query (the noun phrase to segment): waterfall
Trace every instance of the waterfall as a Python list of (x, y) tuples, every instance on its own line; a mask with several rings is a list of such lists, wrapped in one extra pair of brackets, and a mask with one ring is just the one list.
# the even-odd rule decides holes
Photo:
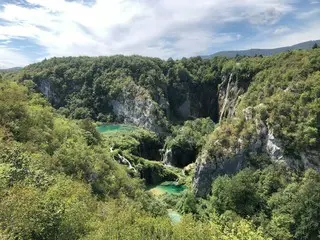
[(231, 73), (228, 80), (226, 92), (226, 96), (225, 96), (223, 105), (220, 115), (220, 117), (219, 121), (220, 123), (225, 114), (225, 109), (228, 102), (230, 88), (229, 90), (230, 86), (230, 84), (232, 80), (233, 74)]
[[(128, 165), (128, 169), (132, 169), (134, 172), (138, 172), (137, 171), (132, 165), (129, 160), (119, 154), (118, 155), (119, 160), (120, 158), (119, 163)], [(114, 152), (113, 147), (110, 147), (109, 149), (111, 153)]]
[(125, 164), (127, 164), (129, 169), (133, 169), (134, 172), (138, 172), (137, 171), (132, 165), (129, 160), (119, 154), (118, 153), (119, 160), (120, 158), (120, 163)]
[(166, 149), (164, 154), (163, 157), (162, 161), (164, 165), (168, 166), (172, 166), (172, 149)]

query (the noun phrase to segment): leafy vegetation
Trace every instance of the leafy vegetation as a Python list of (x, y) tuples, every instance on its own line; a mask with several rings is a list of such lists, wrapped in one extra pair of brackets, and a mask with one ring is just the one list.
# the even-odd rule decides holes
[(171, 151), (172, 156), (171, 157), (170, 164), (179, 167), (184, 167), (191, 163), (195, 162), (196, 157), (205, 143), (207, 135), (214, 130), (214, 125), (213, 121), (209, 118), (203, 118), (205, 119), (198, 118), (200, 119), (185, 121), (182, 126), (174, 126), (171, 135), (167, 137), (165, 143), (164, 148)]
[[(122, 101), (126, 99), (138, 99), (147, 98), (158, 106), (153, 115), (159, 115), (159, 121), (163, 121), (167, 117), (172, 121), (186, 120), (190, 117), (207, 117), (216, 118), (217, 111), (213, 111), (216, 101), (214, 93), (219, 80), (219, 73), (225, 60), (224, 58), (209, 61), (198, 58), (183, 59), (179, 61), (170, 60), (166, 61), (155, 58), (149, 58), (137, 56), (126, 57), (122, 56), (92, 58), (86, 57), (70, 58), (55, 58), (31, 65), (16, 74), (14, 78), (20, 81), (32, 79), (41, 91), (46, 94), (53, 106), (60, 109), (60, 113), (78, 119), (89, 117), (103, 122), (122, 121), (121, 117), (115, 115), (112, 105), (115, 101)], [(191, 110), (183, 111), (181, 107), (185, 101), (189, 101)]]
[(207, 208), (206, 213), (215, 212), (221, 214), (221, 217), (226, 216), (250, 218), (256, 224), (264, 227), (264, 232), (273, 239), (317, 239), (319, 236), (319, 224), (318, 220), (320, 194), (319, 193), (319, 173), (314, 170), (308, 170), (301, 177), (283, 167), (276, 165), (272, 165), (264, 170), (259, 170), (255, 171), (246, 169), (240, 172), (233, 177), (223, 176), (216, 179), (212, 186), (212, 194), (205, 204)]
[[(319, 166), (320, 132), (320, 50), (315, 48), (309, 51), (294, 51), (270, 57), (238, 57), (233, 59), (217, 58), (206, 60), (195, 58), (165, 61), (154, 58), (116, 56), (93, 58), (86, 57), (72, 58), (52, 58), (13, 73), (4, 73), (0, 80), (0, 239), (223, 239), (319, 239), (320, 173), (312, 168)], [(193, 168), (185, 176), (181, 169), (165, 167), (161, 162), (160, 148), (175, 150), (175, 160), (180, 155), (189, 154), (191, 160), (177, 166), (183, 167), (195, 160), (199, 153), (207, 153), (205, 160), (219, 165), (221, 160), (244, 153), (246, 168), (233, 175), (217, 176), (211, 187), (211, 193), (204, 199), (195, 197), (191, 187)], [(92, 120), (107, 122), (124, 121), (112, 108), (113, 101), (142, 100), (153, 104), (148, 116), (156, 116), (169, 130), (166, 137), (142, 128), (127, 132), (118, 132), (102, 135), (97, 132)], [(165, 180), (177, 180), (180, 176), (189, 189), (176, 195), (166, 195), (156, 198), (148, 192), (142, 178), (149, 184), (157, 184)], [(231, 79), (233, 88), (242, 93), (236, 104), (234, 113), (218, 122), (222, 95)], [(265, 150), (265, 138), (270, 135), (277, 139), (284, 152), (283, 161), (274, 163)], [(178, 210), (182, 215), (182, 222), (173, 224), (167, 215), (167, 208)], [(39, 94), (38, 89), (44, 93), (53, 107)], [(143, 121), (150, 123), (148, 117), (142, 116)]]
[(69, 120), (57, 114), (40, 95), (29, 91), (26, 87), (11, 81), (1, 80), (0, 85), (0, 203), (0, 235), (2, 239), (138, 239), (145, 237), (149, 239), (222, 239), (231, 239), (241, 239), (255, 235), (259, 239), (264, 239), (262, 232), (255, 229), (251, 223), (245, 220), (235, 221), (235, 228), (230, 228), (222, 225), (217, 222), (201, 222), (187, 215), (180, 224), (172, 225), (166, 214), (165, 206), (145, 191), (139, 179), (130, 177), (124, 167), (117, 163), (109, 149), (109, 140), (104, 141), (87, 122)]
[[(220, 176), (214, 180), (211, 191), (206, 200), (197, 201), (196, 214), (201, 218), (210, 218), (210, 212), (217, 213), (220, 217), (228, 219), (235, 219), (239, 217), (252, 220), (256, 226), (261, 226), (265, 234), (273, 239), (319, 239), (318, 214), (320, 207), (317, 203), (320, 199), (318, 183), (320, 174), (317, 170), (306, 169), (310, 167), (317, 169), (319, 165), (320, 133), (319, 117), (320, 111), (320, 90), (319, 59), (320, 53), (317, 48), (310, 51), (298, 51), (285, 53), (266, 58), (254, 58), (249, 62), (244, 58), (234, 65), (230, 64), (229, 68), (241, 68), (243, 61), (249, 63), (245, 68), (244, 73), (251, 69), (255, 72), (246, 92), (242, 95), (233, 118), (225, 119), (218, 124), (216, 128), (209, 136), (202, 150), (208, 154), (205, 160), (221, 164), (220, 160), (227, 159), (239, 154), (243, 154), (245, 165), (251, 167), (241, 171), (234, 176)], [(278, 148), (283, 150), (283, 155), (280, 160), (270, 153), (266, 154), (267, 137), (273, 136), (278, 142)], [(243, 77), (239, 76), (238, 81), (248, 81)], [(272, 157), (278, 160), (272, 164)]]

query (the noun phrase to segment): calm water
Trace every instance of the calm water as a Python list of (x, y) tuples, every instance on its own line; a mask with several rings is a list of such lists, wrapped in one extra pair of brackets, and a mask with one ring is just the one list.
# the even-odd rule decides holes
[[(168, 194), (175, 194), (183, 192), (187, 187), (184, 185), (180, 185), (176, 183), (178, 182), (165, 182), (163, 183), (155, 186), (149, 187), (149, 191), (155, 196), (159, 196), (167, 193)], [(168, 215), (171, 220), (172, 223), (179, 223), (181, 220), (182, 216), (176, 211), (172, 209), (168, 209)]]
[(155, 188), (164, 193), (174, 194), (175, 193), (179, 193), (185, 190), (186, 188), (186, 186), (182, 185), (178, 185), (174, 182), (167, 182), (169, 183), (160, 184), (162, 185), (157, 185)]
[(109, 125), (103, 125), (99, 126), (96, 128), (98, 132), (104, 134), (102, 133), (107, 133), (111, 132), (120, 131), (124, 132), (127, 131), (131, 131), (135, 130), (135, 127), (129, 125), (115, 124), (111, 124)]
[(149, 187), (149, 191), (153, 193), (156, 197), (157, 196), (167, 193), (170, 194), (174, 194), (182, 192), (186, 189), (186, 186), (184, 185), (180, 185), (175, 182), (166, 182), (162, 183), (160, 185), (152, 186)]

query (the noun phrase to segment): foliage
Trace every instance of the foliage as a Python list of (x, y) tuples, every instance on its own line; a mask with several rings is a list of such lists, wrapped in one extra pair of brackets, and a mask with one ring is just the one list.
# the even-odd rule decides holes
[(180, 148), (184, 150), (190, 150), (198, 152), (204, 144), (206, 139), (206, 136), (214, 130), (214, 124), (210, 118), (203, 118), (205, 119), (198, 118), (200, 119), (185, 121), (183, 125), (179, 126), (173, 127), (172, 135), (167, 138), (165, 145), (166, 148)]
[[(179, 148), (182, 152), (193, 151), (196, 155), (202, 150), (208, 153), (208, 160), (225, 159), (243, 150), (250, 153), (253, 143), (258, 142), (263, 134), (259, 131), (263, 125), (280, 140), (287, 156), (298, 166), (302, 165), (303, 158), (297, 157), (300, 153), (319, 153), (320, 81), (320, 51), (316, 48), (310, 51), (294, 51), (269, 57), (241, 58), (232, 59), (216, 58), (209, 60), (198, 58), (165, 61), (155, 58), (117, 56), (93, 58), (86, 57), (72, 58), (55, 58), (31, 65), (19, 72), (3, 74), (0, 80), (0, 238), (7, 239), (266, 239), (318, 239), (320, 211), (319, 172), (312, 170), (290, 169), (280, 164), (272, 164), (260, 151), (253, 155), (246, 155), (250, 168), (241, 171), (233, 176), (220, 176), (213, 182), (211, 195), (206, 199), (196, 199), (191, 189), (180, 195), (163, 197), (162, 202), (148, 193), (139, 177), (143, 177), (150, 183), (158, 183), (165, 179), (175, 180), (181, 173), (174, 168), (166, 170), (161, 163), (152, 160), (160, 160), (159, 151), (163, 141), (154, 133), (141, 129), (128, 133), (119, 133), (101, 136), (96, 130), (90, 119), (105, 121), (120, 121), (111, 108), (112, 101), (143, 98), (155, 103), (154, 115), (163, 123), (172, 122), (172, 136), (166, 139), (166, 148)], [(219, 93), (231, 74), (238, 88), (244, 92), (235, 108), (235, 117), (213, 124), (219, 120)], [(168, 205), (179, 210), (183, 215), (181, 223), (172, 224), (166, 213)], [(119, 156), (124, 157), (135, 166), (137, 173), (118, 164)], [(47, 97), (57, 111), (36, 91), (48, 86), (55, 91), (47, 93)], [(309, 166), (319, 164), (318, 159), (313, 159)], [(181, 126), (173, 125), (191, 118), (199, 119), (185, 121)]]
[(264, 227), (263, 231), (273, 239), (317, 239), (319, 236), (319, 214), (320, 207), (319, 203), (320, 197), (318, 184), (320, 175), (314, 170), (307, 170), (301, 178), (281, 165), (272, 165), (262, 170), (255, 171), (247, 169), (241, 171), (233, 177), (225, 176), (218, 177), (214, 182), (212, 186), (212, 194), (206, 201), (204, 205), (206, 209), (205, 213), (198, 211), (202, 216), (211, 212), (210, 219), (214, 218), (217, 212), (227, 225), (237, 219), (245, 218), (249, 218), (256, 224)]

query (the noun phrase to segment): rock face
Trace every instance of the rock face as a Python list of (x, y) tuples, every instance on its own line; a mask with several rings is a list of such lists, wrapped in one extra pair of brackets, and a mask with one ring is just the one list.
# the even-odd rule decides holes
[[(285, 155), (285, 150), (281, 141), (274, 136), (272, 129), (269, 128), (266, 123), (259, 119), (253, 119), (252, 108), (248, 108), (244, 110), (245, 120), (254, 122), (256, 129), (256, 133), (250, 140), (249, 144), (245, 146), (241, 146), (236, 149), (227, 149), (228, 154), (223, 155), (216, 153), (209, 154), (207, 151), (203, 151), (199, 156), (197, 160), (196, 170), (193, 185), (196, 196), (203, 197), (210, 193), (212, 183), (218, 176), (226, 174), (234, 174), (236, 173), (250, 164), (250, 159), (252, 156), (263, 155), (268, 156), (271, 161), (275, 163), (284, 164), (289, 168), (294, 169), (303, 169), (311, 167), (320, 171), (319, 163), (320, 155), (319, 151), (300, 152), (297, 156), (291, 157)], [(239, 138), (237, 142), (241, 143), (243, 139)], [(300, 158), (300, 162), (296, 160)]]
[(179, 178), (178, 177), (175, 173), (171, 171), (164, 166), (160, 164), (156, 163), (152, 163), (148, 164), (146, 163), (140, 170), (139, 168), (140, 176), (141, 178), (145, 179), (145, 183), (148, 185), (152, 185), (161, 183), (165, 181), (175, 181)]
[(222, 82), (220, 86), (218, 91), (219, 113), (219, 121), (223, 120), (221, 119), (229, 118), (233, 117), (237, 106), (238, 101), (240, 96), (247, 91), (251, 79), (250, 79), (246, 81), (239, 81), (237, 75), (238, 74), (231, 73), (228, 75), (224, 75), (222, 78)]
[[(231, 157), (225, 158), (223, 157), (214, 159), (214, 161), (204, 161), (201, 163), (196, 165), (196, 170), (194, 180), (194, 185), (195, 195), (200, 197), (204, 197), (210, 193), (211, 189), (211, 185), (214, 179), (221, 175), (228, 174), (233, 174), (237, 172), (243, 168), (245, 164), (245, 157), (243, 152), (240, 152)], [(208, 157), (207, 152), (203, 152), (199, 157), (198, 161), (202, 161), (202, 159), (206, 159)]]
[(218, 106), (217, 83), (213, 82), (204, 82), (202, 83), (198, 82), (197, 84), (191, 82), (187, 83), (182, 83), (177, 86), (167, 86), (167, 97), (169, 104), (170, 115), (169, 120), (185, 120), (198, 118), (209, 117), (215, 122), (219, 121), (218, 120)]
[(60, 102), (59, 98), (57, 96), (53, 90), (52, 92), (52, 87), (50, 81), (48, 80), (42, 80), (38, 82), (38, 87), (40, 91), (49, 101), (51, 103), (54, 105), (57, 104), (61, 103)]
[(163, 121), (164, 120), (158, 117), (162, 115), (159, 112), (160, 110), (157, 103), (153, 101), (143, 88), (136, 86), (135, 92), (129, 92), (124, 89), (121, 96), (114, 100), (111, 100), (111, 107), (112, 105), (114, 115), (116, 116), (118, 121), (133, 124), (145, 128), (160, 134), (166, 132), (165, 126)]
[(163, 162), (164, 164), (177, 167), (182, 168), (192, 163), (193, 163), (196, 158), (196, 152), (195, 150), (187, 149), (183, 149), (176, 147), (172, 147), (174, 148), (166, 149), (163, 158)]
[(271, 159), (271, 160), (275, 161), (279, 161), (279, 160), (283, 159), (284, 152), (282, 146), (281, 141), (280, 141), (274, 137), (273, 133), (269, 132), (266, 138), (266, 144), (265, 149), (266, 147), (266, 152), (267, 152)]

